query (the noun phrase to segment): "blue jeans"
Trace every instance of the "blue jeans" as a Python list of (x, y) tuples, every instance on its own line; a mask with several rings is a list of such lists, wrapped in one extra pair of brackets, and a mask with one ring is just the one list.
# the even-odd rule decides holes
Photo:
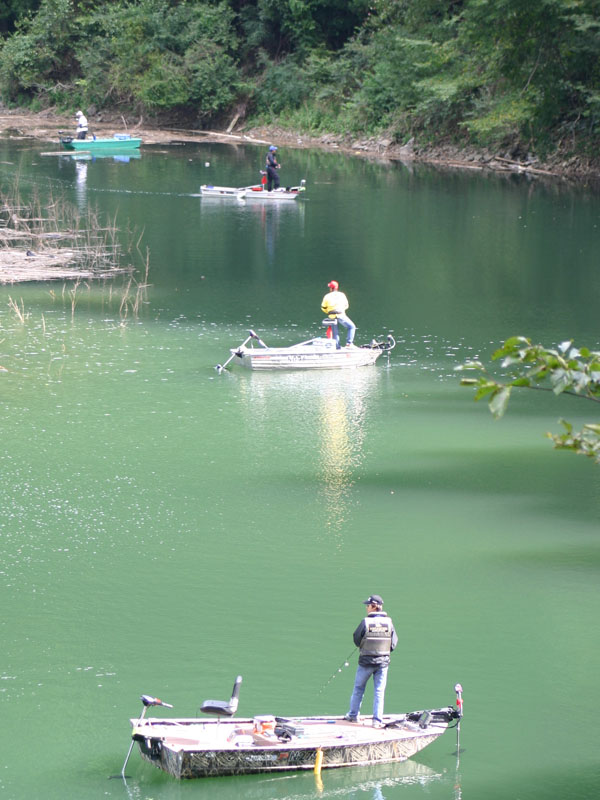
[(387, 678), (388, 665), (361, 666), (360, 663), (357, 668), (354, 687), (350, 703), (350, 709), (347, 716), (354, 717), (358, 717), (366, 686), (369, 678), (373, 676), (374, 691), (373, 712), (373, 720), (377, 721), (381, 721), (383, 717), (384, 705), (384, 697)]
[(339, 331), (339, 324), (341, 324), (345, 327), (347, 332), (346, 337), (346, 344), (351, 344), (353, 343), (356, 327), (352, 320), (345, 314), (342, 313), (337, 316), (334, 324), (332, 326), (333, 336), (336, 343), (336, 348), (340, 348)]

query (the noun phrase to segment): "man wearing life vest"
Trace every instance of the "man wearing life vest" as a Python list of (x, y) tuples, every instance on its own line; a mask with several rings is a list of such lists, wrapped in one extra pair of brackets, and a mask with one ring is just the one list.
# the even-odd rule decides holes
[(338, 323), (341, 323), (346, 329), (346, 347), (352, 347), (356, 328), (355, 324), (345, 313), (349, 306), (347, 298), (345, 294), (339, 290), (339, 285), (337, 281), (333, 280), (328, 283), (328, 287), (331, 291), (324, 296), (321, 305), (322, 310), (330, 319), (335, 321), (332, 327), (336, 348), (340, 350), (339, 330)]
[(383, 727), (384, 698), (390, 655), (397, 645), (398, 639), (391, 619), (382, 609), (384, 600), (378, 595), (371, 595), (364, 603), (367, 607), (367, 615), (361, 622), (353, 634), (354, 642), (360, 651), (353, 692), (350, 701), (350, 709), (344, 719), (350, 722), (357, 722), (367, 682), (373, 676), (374, 695), (373, 708), (373, 727)]

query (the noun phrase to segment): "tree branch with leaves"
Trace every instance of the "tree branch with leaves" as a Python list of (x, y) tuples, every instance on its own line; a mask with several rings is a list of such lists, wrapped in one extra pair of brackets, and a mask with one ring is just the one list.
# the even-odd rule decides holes
[[(477, 378), (461, 377), (461, 385), (475, 388), (475, 401), (487, 398), (489, 409), (495, 418), (501, 418), (506, 411), (513, 389), (522, 388), (551, 392), (557, 395), (569, 395), (595, 402), (600, 402), (600, 352), (574, 346), (572, 341), (561, 342), (555, 349), (532, 343), (530, 339), (522, 336), (515, 336), (506, 340), (502, 346), (492, 354), (491, 361), (499, 361), (504, 373), (502, 380), (492, 376), (481, 361), (469, 361), (455, 368), (459, 371), (476, 371), (480, 373)], [(600, 424), (592, 422), (584, 424), (580, 431), (574, 431), (572, 424), (561, 418), (565, 432), (561, 434), (546, 434), (554, 443), (555, 448), (568, 450), (590, 457), (600, 464)]]

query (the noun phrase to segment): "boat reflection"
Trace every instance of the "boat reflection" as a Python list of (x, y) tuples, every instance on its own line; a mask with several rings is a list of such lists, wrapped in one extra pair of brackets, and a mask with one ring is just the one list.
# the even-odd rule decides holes
[(81, 152), (68, 153), (70, 152), (61, 153), (58, 160), (60, 168), (70, 170), (73, 163), (75, 167), (75, 190), (77, 206), (81, 212), (85, 212), (87, 205), (87, 186), (88, 170), (89, 164), (101, 159), (105, 160), (110, 159), (117, 163), (128, 163), (132, 160), (139, 160), (141, 156), (139, 150), (127, 154), (122, 152), (114, 151), (109, 151), (96, 154)]
[(248, 401), (246, 407), (251, 415), (255, 436), (257, 425), (261, 430), (258, 437), (266, 442), (272, 431), (281, 429), (283, 420), (289, 421), (285, 434), (291, 460), (297, 464), (309, 460), (318, 478), (318, 495), (325, 508), (323, 514), (327, 528), (333, 535), (338, 536), (348, 521), (353, 502), (352, 489), (356, 480), (356, 474), (363, 461), (365, 436), (369, 420), (370, 400), (377, 391), (384, 371), (378, 366), (345, 370), (276, 372), (272, 373), (249, 372), (240, 374), (241, 394)]
[[(278, 775), (260, 776), (238, 776), (229, 778), (210, 779), (210, 793), (214, 800), (229, 800), (234, 794), (247, 800), (317, 800), (342, 796), (372, 800), (389, 800), (396, 795), (395, 789), (399, 787), (414, 787), (420, 794), (429, 795), (433, 784), (449, 782), (448, 793), (443, 795), (449, 800), (452, 796), (451, 779), (446, 775), (410, 759), (401, 763), (376, 765), (364, 767), (324, 770), (319, 777), (310, 772), (301, 772)], [(130, 779), (125, 784), (130, 798), (140, 799), (153, 796), (150, 785)], [(174, 800), (181, 797), (181, 784), (177, 782), (167, 784), (160, 781), (160, 800)]]
[(88, 167), (87, 162), (78, 162), (75, 164), (76, 170), (76, 200), (78, 208), (81, 212), (84, 212), (87, 206), (87, 173)]
[(270, 264), (274, 264), (276, 254), (275, 247), (279, 234), (279, 230), (282, 219), (288, 219), (292, 214), (299, 220), (301, 228), (304, 228), (305, 214), (305, 206), (303, 202), (291, 201), (284, 203), (275, 203), (258, 199), (254, 199), (247, 204), (249, 212), (253, 212), (259, 218), (264, 234), (266, 253)]
[(280, 227), (292, 222), (297, 222), (302, 230), (305, 222), (305, 204), (301, 200), (277, 202), (252, 198), (251, 202), (239, 197), (223, 196), (201, 195), (201, 211), (203, 215), (231, 213), (239, 217), (239, 224), (246, 224), (250, 220), (256, 219), (262, 228), (265, 244), (265, 250), (269, 265), (275, 264), (276, 258), (276, 246), (280, 232)]
[(141, 154), (139, 150), (125, 153), (115, 150), (114, 152), (108, 151), (100, 153), (71, 153), (65, 154), (69, 159), (77, 162), (84, 161), (89, 162), (104, 159), (111, 159), (118, 163), (128, 163), (132, 160), (137, 160), (141, 159)]

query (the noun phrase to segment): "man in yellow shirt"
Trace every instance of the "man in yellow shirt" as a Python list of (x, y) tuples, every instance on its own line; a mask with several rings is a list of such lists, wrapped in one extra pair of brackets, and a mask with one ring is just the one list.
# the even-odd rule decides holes
[(337, 281), (333, 280), (328, 283), (328, 287), (331, 291), (324, 296), (321, 307), (322, 311), (331, 319), (336, 322), (331, 326), (336, 344), (336, 348), (340, 350), (339, 330), (338, 323), (341, 323), (346, 329), (346, 347), (352, 347), (356, 328), (355, 324), (345, 313), (349, 306), (347, 298), (345, 294), (339, 290), (339, 285)]

